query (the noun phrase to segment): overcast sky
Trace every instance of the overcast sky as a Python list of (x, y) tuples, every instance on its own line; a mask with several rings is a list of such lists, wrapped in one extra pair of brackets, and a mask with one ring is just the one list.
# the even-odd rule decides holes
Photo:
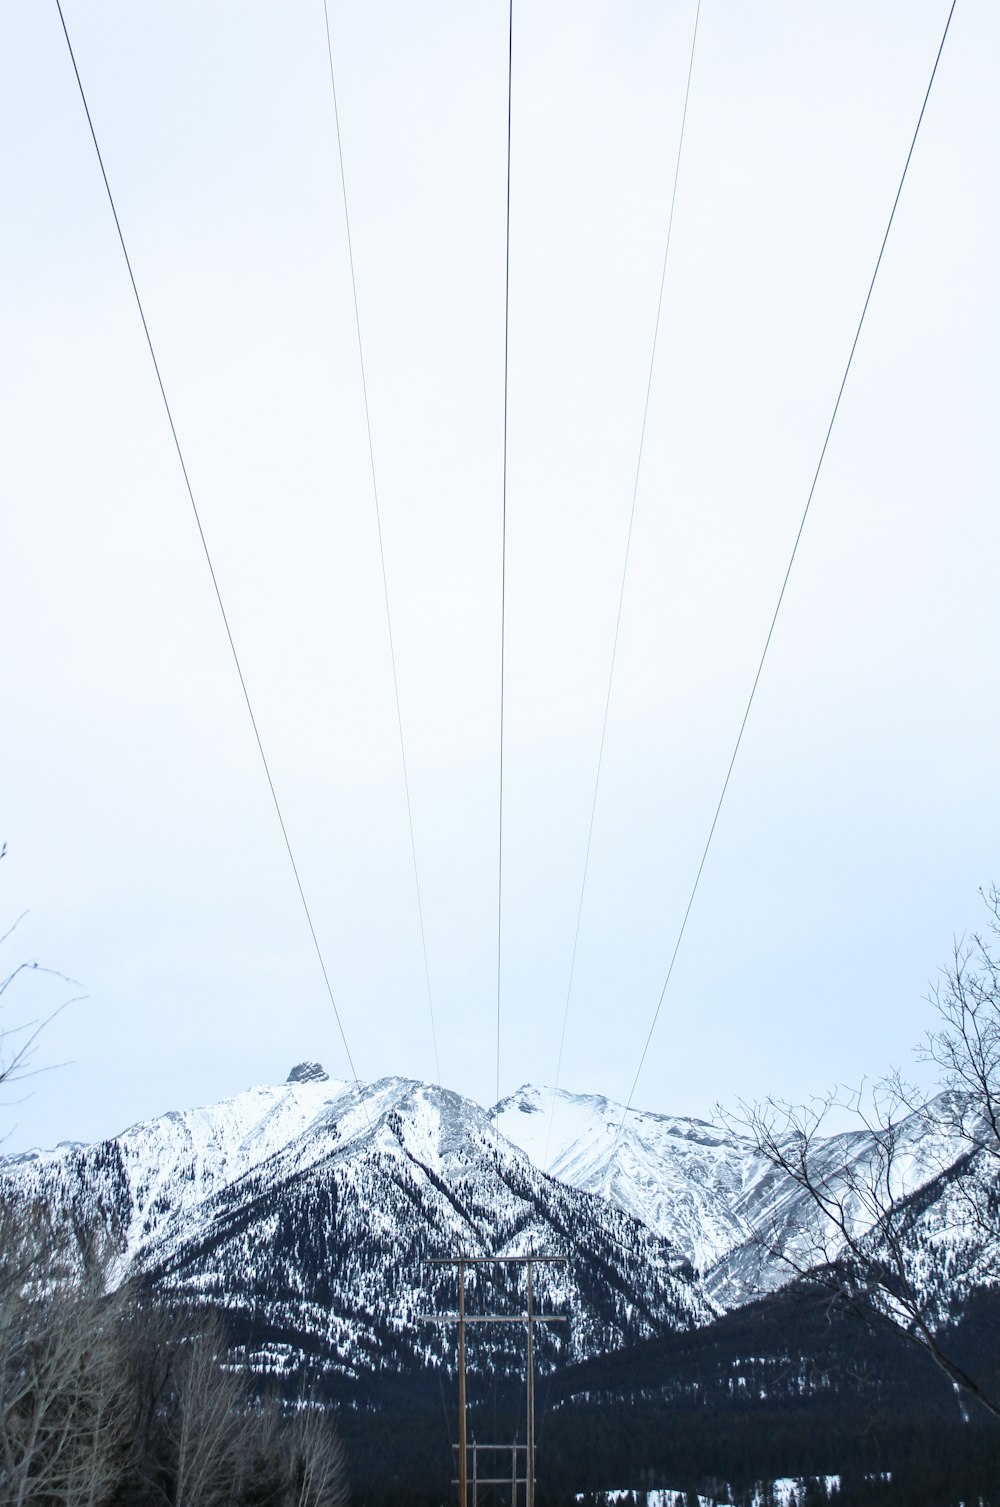
[[(54, 4), (10, 0), (0, 10), (0, 921), (30, 912), (3, 948), (3, 971), (33, 957), (81, 982), (22, 977), (4, 1001), (9, 1026), (84, 992), (44, 1033), (39, 1061), (65, 1064), (4, 1113), (7, 1147), (96, 1137), (162, 1111), (279, 1080), (303, 1057), (349, 1074), (271, 805), (127, 279)], [(802, 1094), (899, 1065), (931, 1019), (924, 996), (956, 933), (980, 923), (978, 888), (998, 878), (997, 142), (1000, 12), (988, 0), (960, 0), (743, 747), (635, 1102), (650, 1109), (708, 1115), (717, 1099)], [(233, 631), (360, 1077), (434, 1074), (372, 498), (321, 2), (67, 0), (64, 8)], [(809, 4), (704, 0), (563, 1071), (564, 1087), (626, 1097), (711, 820), (949, 7), (943, 0)], [(502, 1083), (553, 1082), (567, 984), (695, 7), (670, 0), (514, 5)], [(494, 1093), (507, 10), (502, 5), (331, 1), (331, 24), (404, 731), (443, 1082), (490, 1103)]]

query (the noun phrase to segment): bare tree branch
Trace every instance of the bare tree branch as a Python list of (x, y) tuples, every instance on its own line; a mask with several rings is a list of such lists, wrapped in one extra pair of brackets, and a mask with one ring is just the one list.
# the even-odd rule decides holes
[[(934, 1207), (936, 1234), (948, 1236), (949, 1284), (954, 1292), (994, 1280), (1000, 1231), (1000, 1198), (995, 1167), (1000, 1160), (1000, 892), (994, 886), (984, 898), (991, 916), (987, 931), (954, 941), (951, 961), (929, 996), (941, 1022), (917, 1049), (919, 1059), (938, 1065), (942, 1092), (927, 1100), (895, 1073), (858, 1092), (839, 1090), (800, 1106), (777, 1100), (741, 1104), (736, 1114), (722, 1117), (746, 1135), (786, 1190), (768, 1222), (750, 1232), (763, 1255), (872, 1323), (885, 1324), (926, 1352), (954, 1385), (1000, 1419), (1000, 1396), (964, 1369), (941, 1338), (948, 1315), (942, 1304), (942, 1282), (928, 1280), (927, 1210)], [(851, 1120), (853, 1130), (833, 1136), (827, 1128), (832, 1115)]]

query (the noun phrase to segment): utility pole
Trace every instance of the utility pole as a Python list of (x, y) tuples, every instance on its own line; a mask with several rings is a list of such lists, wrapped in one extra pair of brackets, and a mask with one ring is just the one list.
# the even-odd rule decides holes
[[(525, 1507), (534, 1507), (535, 1481), (534, 1355), (534, 1326), (539, 1323), (567, 1322), (566, 1315), (537, 1313), (534, 1303), (534, 1267), (538, 1264), (565, 1265), (567, 1258), (558, 1256), (479, 1257), (462, 1254), (456, 1257), (430, 1259), (424, 1265), (458, 1268), (458, 1311), (451, 1314), (421, 1316), (426, 1322), (458, 1325), (459, 1392), (458, 1493), (459, 1507), (468, 1507), (468, 1452), (466, 1365), (466, 1325), (471, 1324), (517, 1323), (525, 1325), (527, 1337), (527, 1446), (473, 1443), (473, 1470), (477, 1491), (480, 1485), (506, 1485), (506, 1480), (492, 1473), (489, 1479), (478, 1474), (478, 1452), (496, 1453), (508, 1449), (512, 1451), (512, 1507), (517, 1507), (517, 1487), (523, 1482), (525, 1489)], [(527, 1294), (525, 1312), (518, 1314), (468, 1314), (466, 1307), (466, 1268), (521, 1266), (526, 1267)], [(524, 1478), (518, 1477), (517, 1456), (522, 1447), (525, 1455)]]
[(459, 1307), (458, 1330), (459, 1362), (459, 1416), (458, 1420), (459, 1436), (459, 1457), (458, 1461), (459, 1483), (459, 1496), (461, 1507), (467, 1507), (467, 1409), (466, 1386), (465, 1317), (465, 1262), (459, 1261)]
[(533, 1337), (534, 1316), (533, 1309), (533, 1267), (529, 1261), (527, 1268), (527, 1304), (526, 1323), (527, 1345), (527, 1425), (526, 1429), (527, 1459), (525, 1498), (525, 1507), (534, 1507), (534, 1485), (535, 1463), (534, 1432), (534, 1370)]

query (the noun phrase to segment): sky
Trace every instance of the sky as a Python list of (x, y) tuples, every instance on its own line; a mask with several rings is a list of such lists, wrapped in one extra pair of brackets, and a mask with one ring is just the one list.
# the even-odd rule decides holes
[[(497, 1061), (498, 752), (502, 522), (507, 8), (477, 4), (330, 1), (332, 52), (441, 1082), (485, 1102), (556, 1075), (696, 6), (688, 0), (514, 4), (500, 1053)], [(31, 1082), (5, 1088), (4, 1149), (96, 1138), (170, 1109), (282, 1080), (295, 1061), (351, 1075), (285, 852), (141, 329), (54, 3), (12, 0), (0, 9), (0, 928), (3, 975), (32, 959), (55, 973), (20, 973), (2, 1000), (7, 1030), (63, 1007), (40, 1036)], [(710, 1117), (715, 1103), (774, 1094), (792, 1099), (909, 1066), (954, 936), (983, 923), (979, 888), (1000, 879), (996, 561), (998, 11), (987, 0), (959, 0), (746, 733), (634, 1100), (645, 1109)], [(65, 1), (64, 10), (221, 591), (357, 1074), (437, 1078), (406, 814), (322, 3)], [(803, 510), (947, 15), (947, 4), (702, 0), (586, 891), (560, 1083), (624, 1100), (630, 1093)]]

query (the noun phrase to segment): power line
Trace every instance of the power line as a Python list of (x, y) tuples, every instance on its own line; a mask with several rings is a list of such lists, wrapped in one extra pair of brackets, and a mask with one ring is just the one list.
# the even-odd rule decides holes
[[(499, 1105), (500, 1093), (502, 914), (503, 814), (504, 730), (506, 534), (508, 466), (509, 326), (510, 287), (511, 132), (513, 0), (509, 2), (507, 121), (506, 216), (505, 265), (504, 348), (503, 454), (501, 570), (500, 696), (499, 739), (497, 927), (496, 966), (496, 1090), (495, 1103)], [(498, 1136), (498, 1125), (495, 1116), (495, 1129)]]
[(568, 983), (563, 1015), (556, 1072), (549, 1117), (543, 1166), (547, 1170), (556, 1098), (560, 1081), (585, 896), (615, 670), (638, 491), (648, 419), (657, 345), (671, 242), (702, 0), (697, 0), (672, 188), (665, 244), (633, 486), (606, 695), (605, 699), (596, 772), (591, 805), (583, 870), (575, 926)]
[(884, 255), (957, 2), (952, 0), (872, 275), (808, 494), (746, 706), (724, 780), (657, 1004), (652, 1018), (626, 1105), (616, 1133), (609, 1160), (610, 1168), (627, 1116), (631, 1110), (636, 1089), (667, 991), (727, 792), (795, 561), (829, 443)]
[(359, 1081), (312, 917), (264, 748), (197, 505), (133, 269), (84, 88), (61, 5), (61, 0), (55, 1), (80, 95), (150, 355), (195, 522), (260, 757), (314, 948), (354, 1081)]
[(328, 0), (324, 0), (324, 16), (346, 234), (348, 251), (370, 467), (392, 675), (414, 879), (420, 929), (425, 982), (437, 1082), (442, 1082), (429, 969), (424, 916), (415, 841), (409, 780), (401, 711), (394, 640), (389, 598), (372, 430), (349, 212), (332, 47)]

